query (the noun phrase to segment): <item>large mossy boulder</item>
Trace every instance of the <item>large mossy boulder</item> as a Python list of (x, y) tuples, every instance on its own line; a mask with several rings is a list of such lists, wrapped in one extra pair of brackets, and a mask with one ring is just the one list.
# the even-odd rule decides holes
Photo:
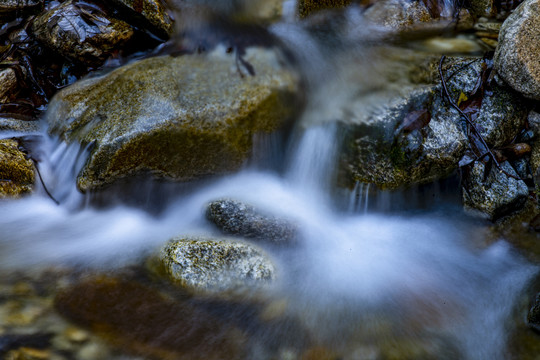
[[(442, 95), (441, 83), (412, 87), (401, 95), (391, 98), (387, 103), (362, 114), (362, 104), (350, 103), (350, 108), (346, 113), (355, 115), (340, 122), (345, 132), (343, 165), (353, 182), (372, 183), (383, 189), (394, 189), (420, 183), (427, 183), (447, 176), (458, 168), (459, 161), (471, 144), (464, 120)], [(520, 96), (507, 87), (501, 86), (493, 82), (490, 89), (476, 106), (475, 123), (482, 136), (490, 147), (502, 146), (511, 142), (523, 126), (527, 113), (527, 108)], [(473, 93), (485, 67), (480, 59), (450, 60), (442, 69), (447, 81), (447, 87), (454, 102), (458, 102), (460, 98), (465, 99)]]
[(230, 172), (239, 169), (251, 153), (253, 136), (258, 133), (274, 131), (283, 126), (295, 111), (298, 80), (296, 75), (285, 67), (278, 51), (264, 48), (249, 48), (243, 57), (218, 46), (213, 52), (204, 55), (164, 56), (141, 60), (117, 69), (106, 75), (81, 81), (58, 93), (50, 104), (47, 119), (51, 133), (60, 135), (67, 142), (78, 142), (85, 145), (92, 144), (92, 149), (86, 164), (78, 176), (77, 185), (83, 191), (101, 187), (118, 179), (145, 172), (164, 178), (183, 181), (206, 175)]
[(163, 247), (158, 255), (150, 259), (148, 263), (154, 273), (165, 275), (174, 283), (194, 293), (208, 294), (241, 292), (246, 289), (260, 286), (271, 283), (275, 279), (276, 273), (275, 265), (263, 250), (253, 245), (232, 239), (221, 239), (202, 237), (178, 237), (170, 241)]

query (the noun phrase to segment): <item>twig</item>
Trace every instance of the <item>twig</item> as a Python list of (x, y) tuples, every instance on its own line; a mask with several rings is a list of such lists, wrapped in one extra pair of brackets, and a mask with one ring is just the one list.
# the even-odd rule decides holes
[(479, 158), (482, 158), (487, 155), (488, 155), (493, 162), (500, 171), (509, 177), (519, 180), (523, 180), (520, 177), (512, 175), (503, 169), (490, 149), (480, 132), (475, 125), (471, 120), (457, 105), (452, 99), (449, 92), (443, 75), (442, 68), (443, 63), (446, 57), (447, 56), (442, 55), (440, 61), (438, 70), (441, 80), (442, 87), (445, 95), (449, 103), (453, 108), (457, 110), (459, 114), (463, 117), (469, 126), (474, 132), (478, 137), (482, 144), (487, 150), (486, 154), (483, 155)]
[(56, 203), (56, 205), (60, 205), (59, 201), (55, 199), (52, 195), (48, 190), (44, 182), (40, 172), (39, 169), (37, 162), (34, 158), (30, 157), (33, 163), (43, 188), (48, 196), (52, 201)]

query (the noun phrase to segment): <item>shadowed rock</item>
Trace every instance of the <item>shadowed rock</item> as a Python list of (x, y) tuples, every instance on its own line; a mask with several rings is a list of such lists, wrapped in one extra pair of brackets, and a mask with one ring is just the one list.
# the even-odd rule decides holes
[(530, 309), (527, 317), (527, 321), (529, 325), (530, 326), (535, 329), (535, 330), (540, 331), (540, 294), (539, 292), (536, 296), (535, 302), (531, 308)]
[[(478, 160), (464, 177), (463, 186), (463, 203), (466, 208), (479, 210), (493, 220), (523, 208), (529, 194), (528, 187), (523, 181), (512, 178), (501, 172), (494, 165), (484, 182), (485, 165)], [(508, 162), (505, 162), (500, 165), (506, 172), (516, 176), (514, 169), (510, 166)]]
[(206, 217), (226, 234), (236, 235), (259, 240), (267, 241), (272, 243), (281, 244), (290, 243), (295, 241), (297, 234), (297, 228), (291, 223), (283, 219), (262, 213), (254, 207), (231, 199), (222, 199), (210, 203), (207, 208)]

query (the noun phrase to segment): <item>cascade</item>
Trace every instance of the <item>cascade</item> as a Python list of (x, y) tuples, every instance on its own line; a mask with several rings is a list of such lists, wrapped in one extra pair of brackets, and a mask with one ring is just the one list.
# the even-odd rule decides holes
[[(476, 223), (462, 215), (438, 209), (411, 214), (406, 211), (389, 214), (371, 212), (370, 184), (357, 183), (346, 200), (335, 194), (336, 167), (339, 155), (340, 133), (335, 122), (347, 91), (347, 73), (334, 73), (336, 62), (353, 58), (366, 62), (365, 97), (374, 100), (372, 86), (381, 92), (394, 90), (372, 82), (371, 70), (384, 67), (359, 47), (338, 55), (338, 59), (324, 56), (324, 44), (314, 41), (289, 20), (274, 26), (273, 30), (286, 44), (293, 45), (306, 74), (312, 77), (308, 83), (306, 109), (299, 117), (288, 145), (284, 147), (281, 139), (262, 137), (255, 139), (256, 154), (263, 154), (261, 162), (254, 160), (238, 173), (184, 184), (170, 184), (142, 178), (121, 191), (125, 193), (115, 201), (115, 187), (104, 194), (80, 194), (75, 187), (75, 178), (85, 161), (88, 149), (66, 144), (43, 131), (41, 171), (46, 185), (61, 205), (56, 205), (40, 187), (33, 195), (14, 201), (0, 201), (0, 271), (6, 274), (13, 270), (39, 269), (62, 264), (97, 270), (113, 270), (142, 262), (145, 256), (175, 235), (203, 235), (217, 232), (204, 218), (205, 206), (211, 201), (223, 198), (239, 200), (293, 221), (299, 227), (299, 245), (275, 252), (281, 267), (279, 281), (271, 294), (286, 299), (289, 312), (302, 321), (317, 341), (349, 353), (352, 359), (365, 358), (372, 347), (407, 339), (430, 344), (439, 359), (507, 359), (506, 344), (514, 310), (524, 289), (537, 270), (517, 254), (503, 239), (482, 247), (484, 234)], [(132, 196), (134, 201), (122, 201)]]

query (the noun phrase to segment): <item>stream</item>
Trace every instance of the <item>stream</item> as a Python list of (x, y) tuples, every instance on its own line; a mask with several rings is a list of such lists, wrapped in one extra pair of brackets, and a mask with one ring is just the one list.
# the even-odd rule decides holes
[[(140, 177), (100, 192), (81, 194), (75, 187), (75, 178), (86, 159), (87, 150), (76, 145), (68, 145), (48, 134), (44, 120), (39, 148), (41, 154), (40, 171), (46, 185), (60, 205), (55, 205), (40, 184), (34, 194), (21, 199), (0, 201), (0, 281), (2, 289), (20, 279), (32, 279), (51, 269), (69, 269), (74, 272), (114, 274), (144, 264), (146, 257), (176, 235), (219, 235), (218, 230), (205, 219), (206, 204), (217, 199), (230, 198), (244, 202), (291, 220), (299, 229), (299, 242), (291, 247), (266, 249), (280, 267), (274, 285), (255, 295), (259, 303), (282, 306), (276, 316), (294, 320), (302, 335), (285, 323), (253, 332), (249, 338), (245, 355), (237, 358), (261, 359), (501, 359), (520, 358), (509, 345), (510, 338), (524, 321), (523, 304), (528, 301), (529, 287), (538, 271), (538, 266), (526, 259), (503, 238), (488, 239), (485, 223), (464, 213), (459, 202), (459, 186), (454, 182), (446, 189), (385, 193), (361, 184), (352, 189), (340, 189), (336, 184), (340, 131), (331, 120), (347, 97), (347, 68), (340, 70), (337, 65), (343, 61), (366, 61), (364, 93), (367, 101), (385, 101), (384, 94), (378, 100), (376, 94), (394, 91), (400, 83), (387, 83), (379, 71), (400, 72), (402, 68), (380, 60), (365, 47), (329, 46), (330, 39), (315, 42), (289, 19), (272, 26), (272, 31), (295, 50), (308, 79), (306, 90), (307, 106), (296, 120), (292, 133), (256, 137), (252, 159), (237, 173), (180, 184), (169, 183)], [(53, 325), (10, 325), (0, 317), (0, 333), (52, 331)], [(133, 350), (111, 341), (116, 350), (101, 358), (145, 359), (145, 353), (132, 356)], [(217, 312), (219, 320), (227, 324), (235, 315)], [(350, 34), (349, 42), (367, 34)], [(245, 303), (250, 304), (253, 295), (246, 294)], [(293, 341), (296, 336), (310, 338), (305, 341)], [(427, 206), (424, 197), (435, 198)], [(55, 296), (53, 290), (44, 297)]]

